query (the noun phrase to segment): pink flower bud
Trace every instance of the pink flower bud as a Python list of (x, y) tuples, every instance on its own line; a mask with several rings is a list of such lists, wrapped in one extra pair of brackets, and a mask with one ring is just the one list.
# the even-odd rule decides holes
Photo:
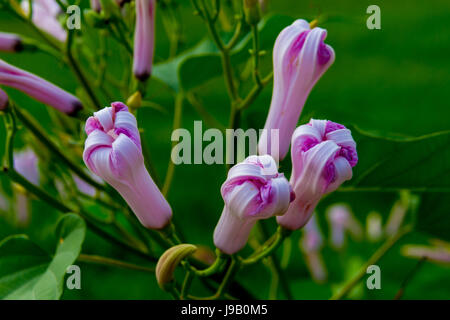
[(82, 107), (82, 105), (78, 98), (45, 80), (35, 75), (13, 66), (0, 59), (0, 84), (14, 88), (23, 92), (37, 100), (69, 115), (75, 115)]
[(9, 103), (9, 99), (7, 94), (1, 88), (0, 90), (0, 111), (6, 109), (8, 107)]
[(155, 229), (161, 229), (169, 223), (173, 211), (145, 168), (139, 133), (135, 117), (128, 111), (128, 107), (120, 102), (116, 102), (96, 113), (86, 121), (85, 131), (88, 135), (83, 156), (84, 162), (89, 169), (116, 189), (123, 197), (145, 227)]
[(290, 186), (286, 178), (280, 173), (278, 173), (275, 160), (270, 156), (266, 155), (264, 156), (251, 156), (247, 158), (242, 162), (236, 165), (229, 170), (227, 179), (222, 186), (221, 191), (225, 204), (222, 214), (214, 232), (214, 242), (217, 248), (228, 254), (232, 254), (240, 250), (245, 246), (251, 230), (256, 221), (260, 219), (266, 219), (276, 215), (280, 215), (284, 214), (293, 198), (293, 194)]
[(292, 159), (292, 173), (290, 181), (296, 196), (295, 200), (290, 206), (286, 214), (277, 218), (278, 223), (287, 229), (294, 230), (301, 228), (306, 224), (322, 196), (337, 189), (345, 181), (352, 178), (352, 169), (358, 161), (356, 150), (356, 144), (352, 137), (351, 132), (342, 125), (326, 120), (316, 120), (312, 119), (308, 124), (300, 126), (296, 129), (292, 137), (291, 155)]
[(353, 215), (348, 207), (344, 205), (337, 204), (332, 206), (328, 210), (327, 215), (328, 221), (329, 219), (331, 238), (330, 236), (331, 245), (335, 248), (339, 249), (344, 247), (346, 239), (344, 234), (347, 232), (355, 239), (359, 240), (363, 237), (363, 232), (362, 228), (360, 224)]
[(154, 16), (156, 8), (156, 4), (155, 0), (136, 0), (136, 22), (134, 40), (134, 51), (133, 70), (135, 77), (141, 80), (145, 80), (150, 76), (152, 69), (152, 65), (154, 50), (154, 25), (155, 21)]
[[(32, 21), (36, 26), (60, 41), (64, 43), (67, 37), (67, 33), (59, 22), (58, 17), (62, 12), (60, 7), (55, 0), (34, 0), (32, 3)], [(22, 0), (21, 5), (24, 12), (28, 15), (29, 9), (29, 4), (28, 0)]]
[(90, 3), (91, 9), (97, 12), (100, 12), (101, 11), (101, 7), (100, 0), (90, 0)]
[(38, 161), (38, 157), (32, 149), (28, 148), (21, 151), (14, 152), (14, 169), (21, 175), (34, 185), (39, 185), (39, 180)]
[(295, 129), (306, 100), (311, 90), (322, 75), (334, 62), (335, 54), (332, 48), (324, 43), (327, 34), (326, 30), (316, 27), (311, 30), (307, 21), (299, 19), (280, 33), (276, 40), (273, 53), (274, 84), (271, 104), (264, 131), (259, 142), (259, 151), (261, 155), (267, 150), (274, 156), (275, 151), (270, 151), (275, 143), (270, 140), (270, 129), (279, 129), (280, 148), (279, 153), (281, 160), (285, 157), (288, 151), (290, 139)]
[(22, 42), (20, 37), (19, 36), (15, 34), (7, 33), (0, 32), (0, 51), (11, 52), (16, 52), (20, 50), (22, 46)]

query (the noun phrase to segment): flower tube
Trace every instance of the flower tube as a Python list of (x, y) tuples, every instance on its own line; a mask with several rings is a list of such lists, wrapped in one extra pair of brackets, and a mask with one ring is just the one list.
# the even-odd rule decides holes
[[(62, 13), (61, 8), (55, 0), (34, 0), (32, 3), (32, 21), (36, 26), (60, 41), (64, 43), (67, 37), (67, 33), (62, 26), (58, 20), (58, 16)], [(29, 10), (29, 0), (24, 0), (20, 3), (25, 14), (28, 14)]]
[(8, 107), (9, 103), (9, 99), (7, 94), (6, 93), (6, 92), (1, 89), (0, 90), (0, 111), (3, 110), (4, 110)]
[(82, 104), (76, 97), (60, 88), (41, 78), (35, 75), (13, 66), (0, 59), (0, 84), (14, 88), (23, 92), (37, 100), (69, 115), (74, 116), (82, 108)]
[(284, 214), (293, 198), (293, 194), (290, 186), (284, 175), (278, 172), (275, 160), (269, 155), (262, 156), (250, 156), (240, 163), (231, 168), (228, 173), (227, 179), (221, 188), (221, 193), (224, 200), (225, 204), (222, 214), (214, 232), (214, 243), (221, 251), (228, 254), (232, 254), (240, 250), (245, 246), (251, 230), (256, 221), (260, 219), (266, 219), (276, 215), (280, 215)]
[(357, 163), (358, 159), (356, 151), (356, 144), (352, 137), (351, 132), (342, 125), (326, 120), (316, 120), (312, 119), (308, 124), (300, 126), (296, 129), (292, 137), (291, 155), (292, 161), (292, 173), (290, 181), (295, 193), (296, 198), (289, 208), (286, 214), (277, 218), (278, 223), (287, 229), (294, 230), (301, 228), (307, 223), (322, 196), (335, 190), (345, 181), (352, 178), (352, 169)]
[(85, 142), (85, 147), (83, 158), (86, 165), (92, 172), (104, 180), (117, 190), (126, 201), (143, 225), (148, 228), (155, 229), (164, 228), (170, 221), (172, 214), (171, 208), (145, 168), (139, 133), (135, 117), (128, 111), (128, 107), (120, 102), (113, 102), (111, 106), (94, 113), (94, 116), (88, 118), (85, 128), (88, 137)]
[(152, 69), (152, 65), (154, 50), (154, 17), (156, 6), (155, 0), (136, 0), (136, 23), (134, 41), (133, 73), (137, 79), (144, 80), (150, 76)]
[(317, 27), (311, 29), (307, 21), (299, 19), (282, 31), (277, 38), (274, 46), (273, 55), (274, 83), (271, 105), (264, 129), (259, 142), (259, 154), (267, 153), (274, 156), (279, 153), (271, 149), (274, 143), (270, 138), (270, 130), (275, 129), (279, 130), (279, 151), (280, 159), (284, 158), (288, 151), (291, 136), (295, 129), (304, 105), (309, 94), (313, 87), (326, 70), (332, 65), (335, 59), (335, 54), (332, 48), (324, 43), (328, 31)]
[(20, 37), (18, 35), (9, 33), (0, 32), (0, 51), (9, 52), (15, 52), (19, 51), (22, 47), (22, 41)]

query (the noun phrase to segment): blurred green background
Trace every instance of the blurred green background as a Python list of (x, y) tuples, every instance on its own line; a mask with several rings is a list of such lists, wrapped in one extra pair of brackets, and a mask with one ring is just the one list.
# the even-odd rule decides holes
[[(299, 123), (306, 123), (310, 118), (327, 119), (361, 129), (361, 141), (360, 164), (356, 169), (354, 179), (348, 186), (374, 188), (370, 191), (359, 190), (334, 193), (321, 202), (317, 211), (320, 226), (325, 237), (329, 232), (325, 214), (328, 205), (338, 202), (348, 202), (361, 224), (365, 225), (367, 214), (372, 211), (380, 212), (385, 223), (400, 189), (410, 189), (418, 193), (430, 206), (419, 208), (416, 231), (406, 236), (378, 263), (382, 273), (382, 290), (369, 290), (364, 286), (365, 278), (350, 297), (366, 299), (393, 299), (406, 275), (418, 262), (400, 255), (401, 245), (408, 243), (426, 243), (430, 238), (437, 237), (449, 240), (450, 222), (447, 193), (450, 189), (449, 135), (437, 142), (433, 139), (408, 142), (412, 138), (449, 130), (450, 72), (450, 27), (450, 1), (331, 1), (269, 0), (265, 20), (260, 23), (263, 49), (268, 51), (262, 59), (262, 74), (271, 71), (271, 49), (278, 32), (297, 18), (319, 19), (319, 26), (328, 30), (327, 42), (336, 51), (336, 61), (314, 88), (306, 104)], [(229, 102), (217, 55), (210, 42), (204, 24), (187, 1), (178, 1), (178, 28), (165, 28), (163, 18), (167, 9), (158, 8), (154, 75), (148, 86), (145, 98), (164, 109), (143, 108), (138, 111), (138, 120), (157, 171), (157, 181), (164, 180), (170, 156), (174, 98), (173, 89), (183, 89), (194, 95), (217, 120), (226, 125), (229, 114)], [(219, 190), (226, 176), (224, 165), (177, 165), (168, 199), (173, 209), (175, 222), (187, 242), (213, 248), (212, 235), (223, 205)], [(333, 250), (326, 241), (322, 254), (330, 276), (325, 284), (315, 283), (308, 272), (298, 245), (301, 232), (296, 232), (277, 253), (278, 258), (291, 254), (283, 260), (284, 271), (295, 299), (328, 299), (342, 283), (354, 274), (383, 242), (350, 241), (342, 251)], [(63, 299), (163, 299), (171, 297), (160, 290), (153, 275), (144, 273), (77, 262), (82, 271), (82, 290), (64, 290)], [(1, 59), (35, 73), (71, 92), (83, 95), (70, 71), (51, 57), (41, 53), (2, 54)], [(55, 245), (53, 230), (58, 213), (38, 200), (33, 200), (31, 220), (28, 228), (17, 228), (5, 219), (0, 220), (0, 239), (11, 234), (24, 233), (48, 252), (52, 252)], [(404, 295), (405, 299), (448, 299), (450, 295), (450, 268), (427, 262), (410, 283)], [(270, 270), (262, 264), (242, 270), (236, 279), (257, 298), (268, 298), (269, 285)], [(147, 262), (88, 232), (81, 252), (107, 256), (143, 264)], [(272, 86), (268, 85), (258, 99), (242, 114), (241, 127), (263, 128), (270, 101)], [(249, 68), (248, 39), (244, 37), (233, 54), (233, 64), (242, 97), (252, 86)], [(130, 60), (123, 48), (107, 37), (107, 72), (112, 77), (127, 80)], [(50, 133), (55, 134), (48, 108), (9, 88), (8, 92), (19, 106), (30, 111)], [(3, 10), (0, 14), (0, 31), (22, 33), (33, 37), (32, 30)], [(375, 3), (381, 8), (381, 30), (368, 30), (366, 26), (366, 8)], [(77, 50), (98, 49), (99, 34), (83, 22), (82, 31), (87, 42), (77, 44)], [(192, 131), (193, 120), (202, 120), (191, 104), (184, 101), (182, 126)], [(110, 97), (102, 96), (104, 106), (115, 100), (124, 101), (133, 92), (117, 90), (110, 86)], [(362, 170), (376, 163), (374, 157), (391, 156), (373, 178)], [(170, 39), (175, 33), (180, 37), (177, 52), (182, 58), (170, 58)], [(406, 171), (391, 181), (382, 174), (393, 168)], [(95, 79), (95, 66), (83, 61), (84, 71)], [(281, 164), (281, 170), (290, 175), (289, 158)], [(17, 147), (29, 140), (24, 132), (20, 132)], [(267, 230), (275, 230), (274, 220), (265, 223)], [(190, 55), (200, 54), (199, 61), (183, 59)], [(406, 141), (400, 147), (394, 143), (399, 139)], [(50, 164), (45, 164), (43, 174), (49, 170)], [(287, 298), (280, 289), (278, 298)], [(225, 31), (222, 36), (229, 37), (230, 33)], [(2, 124), (0, 136), (5, 136)], [(366, 137), (376, 136), (376, 142)]]

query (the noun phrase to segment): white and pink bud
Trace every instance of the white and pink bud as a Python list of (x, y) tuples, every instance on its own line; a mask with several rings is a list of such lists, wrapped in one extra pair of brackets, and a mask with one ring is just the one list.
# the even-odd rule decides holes
[(154, 39), (156, 0), (136, 0), (136, 22), (134, 38), (133, 72), (136, 78), (141, 80), (145, 80), (151, 75), (154, 51)]
[(274, 82), (271, 105), (265, 125), (265, 130), (259, 142), (259, 151), (261, 155), (267, 150), (272, 150), (273, 142), (267, 133), (272, 129), (279, 129), (280, 148), (279, 152), (280, 160), (285, 157), (289, 149), (290, 139), (297, 125), (301, 112), (309, 94), (313, 87), (323, 74), (333, 63), (335, 59), (335, 54), (332, 48), (324, 43), (327, 34), (326, 30), (317, 27), (312, 29), (307, 21), (299, 19), (282, 31), (277, 38), (274, 46), (273, 53)]
[(120, 102), (115, 102), (96, 113), (86, 121), (85, 130), (88, 136), (85, 142), (85, 149), (83, 155), (84, 162), (91, 171), (115, 188), (126, 201), (143, 225), (148, 228), (155, 229), (161, 229), (168, 225), (172, 216), (172, 209), (152, 179), (144, 165), (140, 138), (136, 118), (128, 111), (128, 107)]
[(305, 226), (322, 196), (335, 190), (345, 181), (352, 178), (352, 169), (358, 161), (356, 150), (356, 144), (351, 135), (350, 130), (339, 124), (325, 120), (316, 120), (312, 119), (309, 123), (298, 127), (292, 136), (291, 156), (292, 160), (292, 171), (290, 182), (293, 187), (296, 198), (291, 204), (286, 214), (277, 218), (278, 223), (286, 229), (295, 230)]
[(251, 156), (247, 158), (242, 162), (232, 167), (228, 173), (227, 179), (222, 186), (221, 191), (225, 204), (222, 214), (214, 232), (214, 243), (221, 251), (228, 254), (232, 254), (238, 251), (244, 247), (248, 239), (251, 230), (257, 220), (270, 218), (270, 217), (284, 214), (288, 207), (294, 196), (288, 181), (282, 174), (278, 172), (275, 160), (269, 155), (262, 156)]
[(19, 51), (22, 47), (22, 41), (20, 37), (18, 35), (9, 33), (0, 32), (0, 51), (9, 52), (15, 52)]
[[(52, 36), (61, 42), (65, 42), (67, 36), (67, 32), (62, 26), (57, 17), (62, 14), (61, 8), (55, 0), (33, 0), (32, 3), (32, 22), (39, 28)], [(22, 0), (21, 6), (26, 15), (29, 13), (29, 0)]]
[(13, 66), (0, 59), (0, 84), (11, 87), (23, 92), (37, 100), (69, 115), (75, 115), (83, 107), (79, 99), (69, 93), (47, 81), (33, 74)]

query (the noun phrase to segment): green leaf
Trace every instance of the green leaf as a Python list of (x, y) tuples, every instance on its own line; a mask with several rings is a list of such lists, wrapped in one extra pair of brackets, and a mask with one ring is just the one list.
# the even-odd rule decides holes
[(416, 223), (416, 228), (417, 230), (434, 236), (444, 240), (450, 241), (450, 204), (448, 200), (449, 193), (438, 192), (436, 193), (427, 193), (422, 195), (418, 210), (418, 215)]
[(405, 189), (422, 192), (450, 192), (450, 131), (436, 133), (416, 138), (395, 139), (380, 137), (353, 127), (352, 134), (357, 144), (359, 162), (354, 169), (354, 177), (341, 190), (394, 191)]
[(0, 244), (0, 298), (5, 299), (18, 299), (22, 300), (37, 299), (58, 299), (62, 295), (64, 278), (67, 269), (76, 259), (81, 251), (81, 247), (85, 237), (86, 229), (84, 221), (78, 216), (73, 214), (67, 214), (60, 219), (57, 225), (55, 233), (57, 235), (59, 244), (53, 257), (36, 245), (24, 235), (13, 235), (3, 240)]

